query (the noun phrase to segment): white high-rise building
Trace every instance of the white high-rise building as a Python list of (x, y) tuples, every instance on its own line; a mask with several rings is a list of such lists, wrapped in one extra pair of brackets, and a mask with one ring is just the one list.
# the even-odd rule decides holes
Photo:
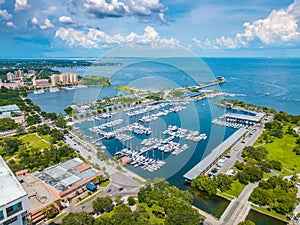
[(0, 225), (28, 225), (27, 214), (27, 210), (29, 209), (28, 196), (18, 180), (17, 179), (14, 174), (7, 165), (3, 158), (0, 155)]

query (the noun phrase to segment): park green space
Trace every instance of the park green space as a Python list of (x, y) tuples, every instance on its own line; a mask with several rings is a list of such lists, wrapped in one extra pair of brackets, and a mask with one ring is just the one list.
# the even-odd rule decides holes
[(268, 158), (271, 160), (276, 160), (280, 162), (281, 162), (283, 170), (279, 172), (283, 175), (291, 175), (294, 173), (300, 173), (300, 166), (299, 162), (300, 160), (300, 156), (296, 155), (293, 151), (294, 147), (296, 146), (295, 141), (296, 143), (296, 138), (289, 134), (285, 134), (282, 138), (275, 138), (273, 142), (272, 143), (268, 143), (264, 145), (268, 152)]
[[(151, 224), (164, 224), (164, 219), (161, 219), (157, 217), (152, 213), (152, 209), (145, 203), (142, 203), (136, 202), (136, 206), (140, 205), (144, 207), (147, 213), (149, 214), (150, 218), (149, 220)], [(108, 212), (107, 212), (101, 216), (104, 217), (111, 218), (115, 212), (115, 208), (116, 210), (115, 206), (114, 209), (112, 211)]]
[(132, 88), (134, 87), (131, 86), (117, 86), (115, 87), (117, 91), (118, 90), (129, 94), (134, 94), (135, 92)]
[(235, 197), (238, 198), (238, 197), (242, 191), (244, 189), (245, 185), (240, 183), (238, 180), (236, 180), (232, 183), (231, 188), (231, 189), (226, 191), (225, 193), (227, 194)]
[(264, 214), (277, 218), (281, 220), (287, 221), (286, 220), (286, 215), (283, 215), (278, 213), (273, 210), (267, 209), (268, 208), (263, 208), (258, 206), (252, 205), (252, 209), (253, 208), (258, 211)]
[(48, 135), (39, 136), (35, 133), (31, 133), (33, 134), (28, 134), (20, 137), (19, 139), (23, 141), (24, 144), (28, 144), (30, 147), (35, 148), (41, 149), (50, 147), (50, 142), (49, 144), (50, 136)]

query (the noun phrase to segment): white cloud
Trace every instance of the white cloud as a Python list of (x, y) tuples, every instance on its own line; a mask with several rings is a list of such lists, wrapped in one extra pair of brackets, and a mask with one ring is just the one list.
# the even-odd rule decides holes
[(167, 11), (167, 7), (160, 3), (160, 0), (127, 0), (123, 1), (119, 0), (85, 0), (84, 5), (85, 9), (88, 13), (94, 17), (98, 18), (107, 17), (117, 17), (130, 16), (145, 17), (149, 17), (155, 15), (165, 23), (164, 13)]
[(45, 19), (44, 22), (44, 24), (39, 26), (41, 27), (40, 28), (43, 30), (50, 28), (53, 28), (54, 26), (50, 20), (49, 19)]
[(6, 11), (8, 10), (0, 10), (0, 19), (6, 20), (10, 20), (12, 17), (13, 16)]
[(59, 22), (65, 24), (72, 24), (73, 22), (72, 18), (67, 16), (63, 16), (59, 17)]
[(84, 4), (85, 9), (92, 15), (96, 17), (115, 16), (121, 16), (128, 12), (128, 8), (124, 3), (117, 0), (105, 1), (107, 0), (86, 0)]
[(290, 41), (300, 39), (300, 34), (298, 30), (298, 24), (300, 17), (300, 0), (295, 0), (293, 4), (289, 5), (288, 9), (273, 10), (266, 18), (257, 20), (252, 23), (247, 22), (243, 24), (244, 30), (242, 33), (238, 33), (233, 37), (222, 37), (211, 40), (202, 41), (196, 38), (192, 39), (193, 44), (201, 48), (215, 49), (218, 48), (238, 48), (245, 47), (251, 42), (255, 41), (259, 41), (264, 44), (270, 45), (271, 44), (281, 44), (286, 43)]
[(15, 4), (14, 5), (15, 9), (14, 9), (16, 12), (25, 10), (31, 7), (27, 2), (27, 0), (15, 0)]
[(38, 25), (39, 23), (38, 24), (38, 19), (35, 17), (34, 16), (31, 20), (31, 21), (34, 25)]
[(50, 28), (53, 28), (54, 26), (51, 21), (47, 18), (44, 20), (44, 24), (40, 25), (39, 20), (35, 17), (34, 16), (31, 20), (31, 21), (34, 26), (39, 28), (43, 30)]
[(8, 22), (5, 24), (9, 27), (14, 27), (15, 28), (16, 27), (14, 23), (10, 21), (11, 22)]
[(105, 46), (112, 46), (131, 43), (140, 44), (142, 45), (145, 44), (151, 45), (152, 47), (159, 48), (165, 46), (171, 47), (176, 45), (180, 42), (173, 38), (168, 39), (159, 37), (159, 33), (152, 27), (148, 26), (144, 30), (144, 32), (141, 36), (133, 32), (125, 36), (118, 34), (113, 35), (109, 35), (102, 31), (97, 29), (90, 28), (86, 34), (82, 31), (79, 31), (72, 28), (59, 28), (56, 32), (55, 37), (61, 39), (71, 46), (77, 46), (85, 48), (97, 48)]
[(127, 2), (129, 9), (129, 10), (132, 14), (145, 15), (150, 15), (154, 12), (160, 13), (164, 13), (167, 9), (163, 4), (161, 4), (159, 0), (128, 0)]

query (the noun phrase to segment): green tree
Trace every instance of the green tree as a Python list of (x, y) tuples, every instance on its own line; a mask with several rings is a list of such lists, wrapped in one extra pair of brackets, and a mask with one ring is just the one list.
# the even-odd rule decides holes
[(255, 225), (255, 223), (254, 222), (249, 220), (245, 220), (245, 221), (239, 223), (238, 225)]
[(3, 144), (3, 149), (6, 154), (11, 155), (18, 151), (20, 146), (22, 145), (22, 141), (18, 139), (12, 138), (10, 139), (6, 139)]
[(70, 116), (70, 114), (71, 116), (73, 111), (72, 107), (69, 106), (67, 107), (63, 110), (67, 113), (66, 114)]
[(216, 195), (217, 193), (217, 185), (212, 179), (208, 177), (203, 174), (200, 174), (198, 177), (192, 180), (191, 186), (198, 189), (198, 190), (207, 192), (210, 195)]
[(280, 171), (281, 171), (282, 167), (282, 164), (278, 161), (275, 160), (271, 160), (270, 163), (271, 164), (273, 169)]
[(92, 206), (94, 211), (96, 212), (111, 211), (113, 208), (112, 201), (110, 197), (108, 196), (106, 197), (100, 197), (102, 198), (98, 197), (94, 202), (93, 200)]
[(62, 219), (62, 225), (93, 225), (94, 223), (94, 218), (87, 213), (88, 212), (72, 213), (72, 212), (67, 215), (67, 216)]
[(231, 186), (233, 182), (231, 178), (231, 177), (228, 176), (224, 174), (217, 174), (217, 175), (213, 177), (214, 182), (216, 182), (217, 188), (222, 192), (224, 192), (231, 189)]
[(133, 196), (129, 196), (128, 198), (128, 202), (129, 206), (131, 206), (135, 205), (135, 200)]
[(14, 122), (14, 120), (10, 118), (1, 118), (0, 121), (0, 132), (2, 132), (15, 129), (17, 128), (18, 124)]

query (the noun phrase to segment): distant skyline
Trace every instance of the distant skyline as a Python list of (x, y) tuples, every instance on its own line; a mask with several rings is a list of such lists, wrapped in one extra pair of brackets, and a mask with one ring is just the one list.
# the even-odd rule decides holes
[(222, 1), (218, 0), (85, 0), (0, 0), (0, 58), (31, 58), (74, 57), (98, 57), (106, 52), (119, 46), (133, 43), (139, 45), (149, 45), (154, 48), (169, 47), (180, 45), (202, 57), (300, 57), (300, 0), (282, 0), (278, 1), (270, 0), (235, 1), (231, 0)]

